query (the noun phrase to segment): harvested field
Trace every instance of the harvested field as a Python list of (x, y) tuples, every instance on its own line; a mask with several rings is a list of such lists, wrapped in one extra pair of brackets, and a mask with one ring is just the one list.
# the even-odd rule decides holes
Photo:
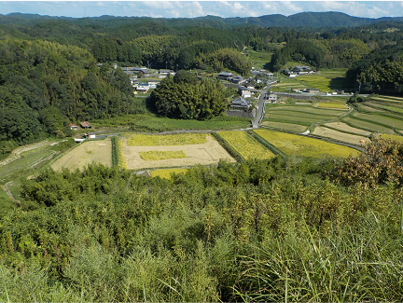
[(403, 143), (403, 136), (396, 135), (386, 134), (381, 134), (380, 137), (384, 139), (388, 139), (402, 143)]
[(267, 121), (263, 121), (261, 125), (266, 126), (274, 128), (281, 130), (283, 130), (295, 132), (302, 132), (306, 131), (307, 127), (307, 126), (300, 125), (296, 124), (288, 123), (277, 122)]
[(181, 150), (177, 151), (152, 151), (140, 152), (139, 154), (142, 159), (148, 161), (160, 160), (171, 159), (182, 158), (186, 158), (186, 157), (185, 153)]
[(324, 127), (316, 127), (312, 134), (320, 136), (325, 137), (344, 142), (356, 145), (360, 145), (367, 142), (371, 141), (366, 137), (355, 135), (345, 133), (331, 129)]
[(368, 136), (372, 133), (371, 132), (356, 128), (352, 127), (349, 125), (345, 123), (341, 122), (331, 122), (324, 125), (344, 132), (346, 132), (356, 134), (364, 136)]
[(232, 131), (222, 131), (224, 132), (219, 132), (220, 136), (236, 150), (246, 160), (254, 158), (259, 159), (269, 159), (275, 156), (273, 153), (257, 141), (246, 132)]
[(150, 174), (152, 177), (156, 177), (158, 176), (162, 178), (169, 179), (170, 179), (172, 174), (184, 174), (186, 173), (188, 169), (163, 169), (159, 170), (154, 170), (150, 172)]
[(112, 166), (111, 140), (108, 138), (104, 140), (90, 141), (86, 141), (80, 144), (75, 148), (60, 158), (52, 164), (51, 163), (51, 168), (56, 171), (60, 171), (63, 167), (72, 170), (79, 169), (81, 170), (89, 164), (93, 163), (100, 163), (110, 167)]
[(319, 108), (324, 108), (341, 109), (348, 110), (348, 106), (344, 103), (340, 102), (320, 102), (318, 105)]
[(387, 133), (394, 133), (393, 129), (383, 126), (366, 121), (365, 121), (351, 117), (344, 117), (346, 118), (341, 119), (354, 127), (361, 128), (372, 132)]
[[(199, 164), (206, 165), (217, 163), (222, 159), (231, 162), (236, 162), (228, 153), (211, 135), (203, 134), (195, 134), (198, 135), (202, 135), (206, 143), (194, 144), (170, 145), (152, 146), (129, 146), (127, 143), (128, 138), (122, 138), (120, 149), (124, 157), (127, 169), (139, 169), (163, 167), (169, 167), (192, 166)], [(140, 152), (148, 152), (151, 151), (183, 151), (187, 158), (148, 161), (143, 160), (140, 156)], [(180, 139), (171, 138), (173, 142), (178, 142)], [(176, 135), (169, 135), (169, 137), (177, 136), (182, 134), (178, 134)], [(159, 135), (155, 137), (166, 137)], [(184, 139), (181, 135), (180, 138)], [(161, 141), (164, 143), (167, 141)], [(152, 142), (154, 145), (155, 141)]]
[(132, 146), (168, 146), (177, 145), (200, 144), (207, 142), (206, 138), (206, 134), (200, 133), (178, 133), (180, 134), (158, 135), (152, 135), (138, 134), (130, 135), (127, 139), (127, 145)]
[(261, 129), (256, 129), (254, 132), (287, 155), (304, 156), (317, 158), (329, 156), (336, 157), (347, 157), (351, 155), (355, 156), (359, 154), (357, 150), (347, 147), (322, 141), (320, 140), (302, 136)]

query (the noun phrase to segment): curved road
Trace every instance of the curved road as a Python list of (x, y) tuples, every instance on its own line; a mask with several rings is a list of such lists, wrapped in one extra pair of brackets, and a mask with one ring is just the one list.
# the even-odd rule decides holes
[(252, 121), (252, 127), (255, 128), (259, 128), (259, 126), (264, 116), (265, 112), (265, 102), (264, 97), (270, 87), (269, 85), (262, 90), (261, 89), (260, 94), (257, 106), (255, 107), (257, 108), (255, 117)]

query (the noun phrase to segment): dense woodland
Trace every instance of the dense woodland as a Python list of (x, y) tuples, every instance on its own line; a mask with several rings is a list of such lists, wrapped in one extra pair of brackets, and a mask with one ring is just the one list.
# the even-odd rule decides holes
[(238, 301), (402, 301), (402, 237), (401, 233), (402, 167), (403, 145), (382, 140), (374, 142), (362, 156), (341, 161), (330, 159), (319, 160), (277, 157), (271, 160), (252, 160), (234, 164), (220, 162), (218, 167), (196, 167), (169, 180), (136, 176), (129, 171), (93, 165), (81, 172), (64, 172), (45, 171), (33, 180), (24, 180), (22, 194), (25, 200), (23, 207), (2, 218), (0, 226), (1, 300), (31, 302), (35, 300), (81, 302), (85, 301), (108, 302), (169, 301), (173, 302)]

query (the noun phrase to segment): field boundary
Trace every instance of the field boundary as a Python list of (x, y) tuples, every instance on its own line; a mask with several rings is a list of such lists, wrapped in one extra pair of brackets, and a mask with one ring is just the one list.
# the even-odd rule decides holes
[(238, 151), (227, 142), (224, 138), (220, 136), (218, 132), (212, 132), (211, 134), (222, 147), (238, 162), (242, 162), (245, 161), (245, 160)]
[(276, 155), (281, 155), (284, 159), (286, 156), (282, 151), (278, 149), (268, 142), (261, 137), (259, 135), (252, 131), (248, 131), (249, 134), (253, 137), (260, 143), (266, 147)]
[(112, 167), (117, 166), (119, 166), (119, 148), (117, 140), (118, 140), (116, 136), (112, 136), (111, 139), (111, 143), (112, 163)]

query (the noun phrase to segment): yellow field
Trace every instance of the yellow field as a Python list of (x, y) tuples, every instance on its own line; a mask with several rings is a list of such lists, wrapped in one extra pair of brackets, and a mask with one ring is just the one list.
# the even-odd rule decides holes
[[(197, 144), (168, 145), (136, 146), (127, 145), (127, 141), (131, 139), (132, 137), (121, 138), (122, 145), (120, 148), (126, 163), (128, 169), (140, 169), (153, 168), (172, 167), (193, 166), (198, 164), (205, 165), (213, 164), (217, 163), (221, 160), (225, 160), (229, 162), (237, 162), (228, 153), (211, 135), (201, 134), (202, 138), (206, 142)], [(166, 159), (160, 160), (146, 161), (140, 157), (140, 153), (149, 151), (158, 152), (162, 152), (171, 151), (176, 152), (181, 151), (185, 154), (185, 158)], [(182, 135), (179, 140), (173, 137), (181, 135), (181, 133), (176, 135), (169, 135), (170, 141), (175, 143), (184, 138)], [(146, 140), (141, 143), (148, 142), (154, 145), (157, 141)], [(166, 144), (166, 141), (162, 140), (161, 144)], [(151, 136), (154, 137), (167, 137), (165, 136)], [(198, 134), (185, 134), (188, 135), (200, 135)]]
[(163, 169), (159, 170), (155, 170), (150, 172), (150, 174), (152, 177), (156, 177), (158, 176), (162, 178), (169, 179), (170, 179), (172, 174), (178, 174), (183, 173), (184, 175), (187, 171), (187, 169)]
[(361, 145), (371, 141), (366, 137), (355, 135), (349, 134), (331, 129), (324, 127), (317, 127), (313, 132), (314, 135), (316, 135), (329, 138), (348, 143), (357, 145)]
[(79, 169), (81, 170), (89, 164), (93, 163), (100, 163), (110, 167), (112, 166), (111, 141), (108, 137), (108, 139), (97, 141), (87, 141), (80, 144), (75, 148), (60, 158), (52, 164), (51, 163), (51, 168), (56, 171), (60, 171), (63, 167), (72, 170)]
[(164, 146), (181, 145), (198, 144), (207, 143), (206, 134), (192, 133), (178, 133), (180, 134), (160, 135), (152, 135), (138, 134), (130, 135), (127, 139), (127, 146)]
[(258, 129), (253, 131), (287, 155), (314, 157), (316, 158), (325, 156), (342, 157), (347, 157), (350, 155), (356, 156), (360, 153), (357, 150), (343, 146), (326, 142), (319, 140), (307, 137), (285, 133), (260, 129)]
[(268, 159), (274, 157), (273, 153), (258, 142), (248, 134), (246, 132), (236, 131), (223, 131), (219, 132), (220, 136), (238, 151), (244, 159), (250, 159), (254, 158), (261, 159)]
[(341, 102), (322, 102), (318, 104), (317, 107), (324, 108), (344, 109), (348, 109), (348, 106), (345, 104)]
[(398, 135), (385, 134), (381, 134), (380, 137), (384, 139), (388, 139), (402, 143), (403, 143), (403, 137)]
[(119, 153), (119, 167), (126, 169), (127, 169), (127, 165), (125, 160), (124, 155), (122, 151), (123, 144), (120, 139), (118, 139)]
[(341, 122), (330, 122), (332, 123), (328, 123), (324, 124), (324, 125), (341, 131), (356, 134), (366, 136), (370, 136), (371, 132), (356, 128), (352, 127), (349, 125), (345, 123)]
[(150, 151), (140, 152), (139, 154), (142, 159), (146, 161), (162, 160), (169, 159), (186, 158), (186, 157), (185, 153), (181, 150), (177, 151)]

